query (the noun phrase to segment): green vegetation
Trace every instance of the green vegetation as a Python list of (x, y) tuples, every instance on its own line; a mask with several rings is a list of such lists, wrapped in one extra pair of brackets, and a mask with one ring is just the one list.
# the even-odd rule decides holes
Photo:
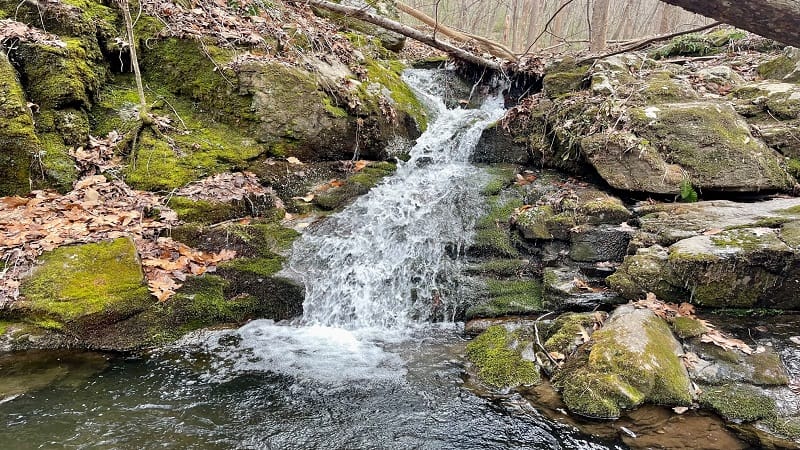
[(534, 362), (522, 358), (520, 350), (515, 348), (518, 340), (518, 335), (507, 330), (502, 326), (492, 326), (467, 345), (467, 358), (476, 366), (478, 378), (487, 385), (501, 389), (536, 384), (540, 381), (539, 371)]
[(759, 389), (752, 386), (740, 384), (731, 384), (720, 386), (704, 386), (698, 402), (703, 406), (709, 408), (721, 415), (725, 420), (750, 422), (762, 419), (776, 419), (776, 403)]
[(695, 318), (687, 317), (674, 317), (669, 322), (669, 324), (676, 336), (682, 339), (686, 339), (699, 336), (710, 331), (701, 321)]
[(479, 317), (495, 317), (507, 315), (527, 315), (542, 311), (542, 283), (537, 280), (487, 280), (487, 300), (483, 303), (470, 307), (466, 313), (468, 319)]
[(34, 315), (45, 321), (53, 320), (62, 323), (67, 323), (86, 316), (101, 313), (125, 316), (139, 311), (152, 302), (144, 282), (142, 270), (137, 260), (136, 249), (129, 238), (121, 238), (113, 241), (62, 247), (40, 256), (41, 266), (21, 285), (21, 292), (25, 296)]
[(581, 336), (591, 334), (595, 320), (595, 313), (566, 313), (559, 316), (552, 324), (550, 328), (552, 332), (547, 334), (545, 338), (544, 346), (547, 351), (554, 352), (558, 352), (567, 355), (571, 354), (576, 348), (578, 343), (582, 343)]
[(688, 178), (684, 178), (680, 185), (680, 189), (679, 196), (680, 200), (685, 203), (694, 203), (698, 201), (698, 195)]

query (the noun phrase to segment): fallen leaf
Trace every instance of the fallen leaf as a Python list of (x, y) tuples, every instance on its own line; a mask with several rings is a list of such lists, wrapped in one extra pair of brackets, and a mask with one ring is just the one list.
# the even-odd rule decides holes
[(288, 157), (286, 159), (289, 164), (300, 165), (304, 165), (298, 158), (294, 157)]
[(689, 410), (689, 408), (684, 406), (679, 406), (672, 408), (675, 413), (678, 414), (683, 414)]

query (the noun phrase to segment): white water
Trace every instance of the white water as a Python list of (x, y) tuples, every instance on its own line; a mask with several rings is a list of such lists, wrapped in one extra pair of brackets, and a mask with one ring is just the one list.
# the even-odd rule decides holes
[(303, 282), (306, 293), (303, 318), (291, 325), (281, 325), (268, 320), (254, 321), (237, 331), (237, 346), (220, 345), (219, 333), (201, 336), (200, 344), (221, 358), (220, 372), (269, 371), (303, 379), (332, 383), (356, 380), (379, 380), (400, 379), (405, 373), (403, 359), (384, 348), (410, 337), (415, 329), (431, 320), (451, 321), (456, 307), (457, 287), (452, 279), (458, 272), (458, 257), (470, 242), (480, 210), (479, 191), (486, 177), (468, 161), (484, 128), (500, 118), (504, 113), (502, 96), (490, 97), (480, 109), (446, 109), (432, 71), (411, 70), (403, 77), (429, 109), (429, 127), (411, 151), (409, 162), (399, 164), (397, 172), (346, 208), (305, 233), (295, 244), (285, 274)]

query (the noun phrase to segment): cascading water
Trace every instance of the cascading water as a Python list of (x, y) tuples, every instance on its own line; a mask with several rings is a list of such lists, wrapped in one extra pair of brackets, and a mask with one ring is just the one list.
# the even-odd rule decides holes
[(370, 328), (405, 328), (414, 320), (447, 318), (453, 311), (454, 304), (448, 301), (452, 290), (449, 284), (456, 272), (456, 256), (469, 243), (480, 206), (478, 194), (482, 173), (467, 162), (484, 128), (504, 114), (502, 96), (491, 96), (480, 109), (446, 109), (442, 99), (443, 91), (433, 71), (410, 70), (403, 77), (429, 107), (432, 119), (428, 128), (411, 151), (409, 160), (399, 165), (396, 174), (345, 209), (306, 234), (295, 244), (288, 269), (304, 282), (306, 290), (302, 323), (351, 329)]
[(405, 373), (404, 361), (395, 353), (385, 350), (386, 345), (406, 341), (418, 325), (428, 324), (430, 320), (451, 319), (456, 307), (454, 278), (458, 273), (458, 257), (471, 240), (475, 222), (481, 210), (479, 191), (486, 176), (468, 161), (483, 129), (504, 114), (501, 96), (489, 97), (480, 109), (447, 109), (442, 99), (443, 89), (435, 71), (411, 70), (403, 76), (430, 110), (430, 125), (411, 151), (409, 161), (399, 164), (396, 173), (346, 208), (305, 233), (295, 244), (288, 267), (282, 274), (299, 279), (305, 286), (304, 316), (290, 325), (277, 324), (269, 320), (254, 321), (239, 329), (235, 347), (223, 346), (218, 335), (211, 335), (205, 345), (220, 358), (219, 369), (233, 369), (233, 373), (267, 371), (291, 376), (296, 379), (337, 383), (355, 380), (399, 380)]

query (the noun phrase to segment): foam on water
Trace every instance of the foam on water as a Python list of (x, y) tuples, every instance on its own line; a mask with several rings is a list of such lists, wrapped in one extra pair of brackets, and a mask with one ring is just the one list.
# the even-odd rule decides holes
[(416, 329), (432, 320), (451, 320), (457, 306), (457, 285), (452, 281), (458, 272), (459, 256), (470, 242), (481, 205), (479, 192), (486, 175), (468, 162), (484, 128), (502, 117), (504, 110), (502, 96), (490, 97), (480, 109), (446, 109), (441, 97), (441, 89), (433, 71), (409, 70), (403, 76), (430, 111), (429, 128), (417, 141), (407, 162), (398, 164), (397, 172), (346, 208), (305, 233), (294, 245), (291, 257), (283, 274), (297, 279), (305, 285), (304, 316), (292, 326), (265, 320), (253, 322), (236, 331), (236, 346), (225, 345), (231, 335), (223, 333), (197, 335), (193, 338), (226, 362), (219, 366), (236, 371), (270, 371), (300, 378), (332, 383), (366, 379), (375, 380), (401, 379), (404, 373), (402, 358), (384, 349), (386, 343), (409, 338)]

